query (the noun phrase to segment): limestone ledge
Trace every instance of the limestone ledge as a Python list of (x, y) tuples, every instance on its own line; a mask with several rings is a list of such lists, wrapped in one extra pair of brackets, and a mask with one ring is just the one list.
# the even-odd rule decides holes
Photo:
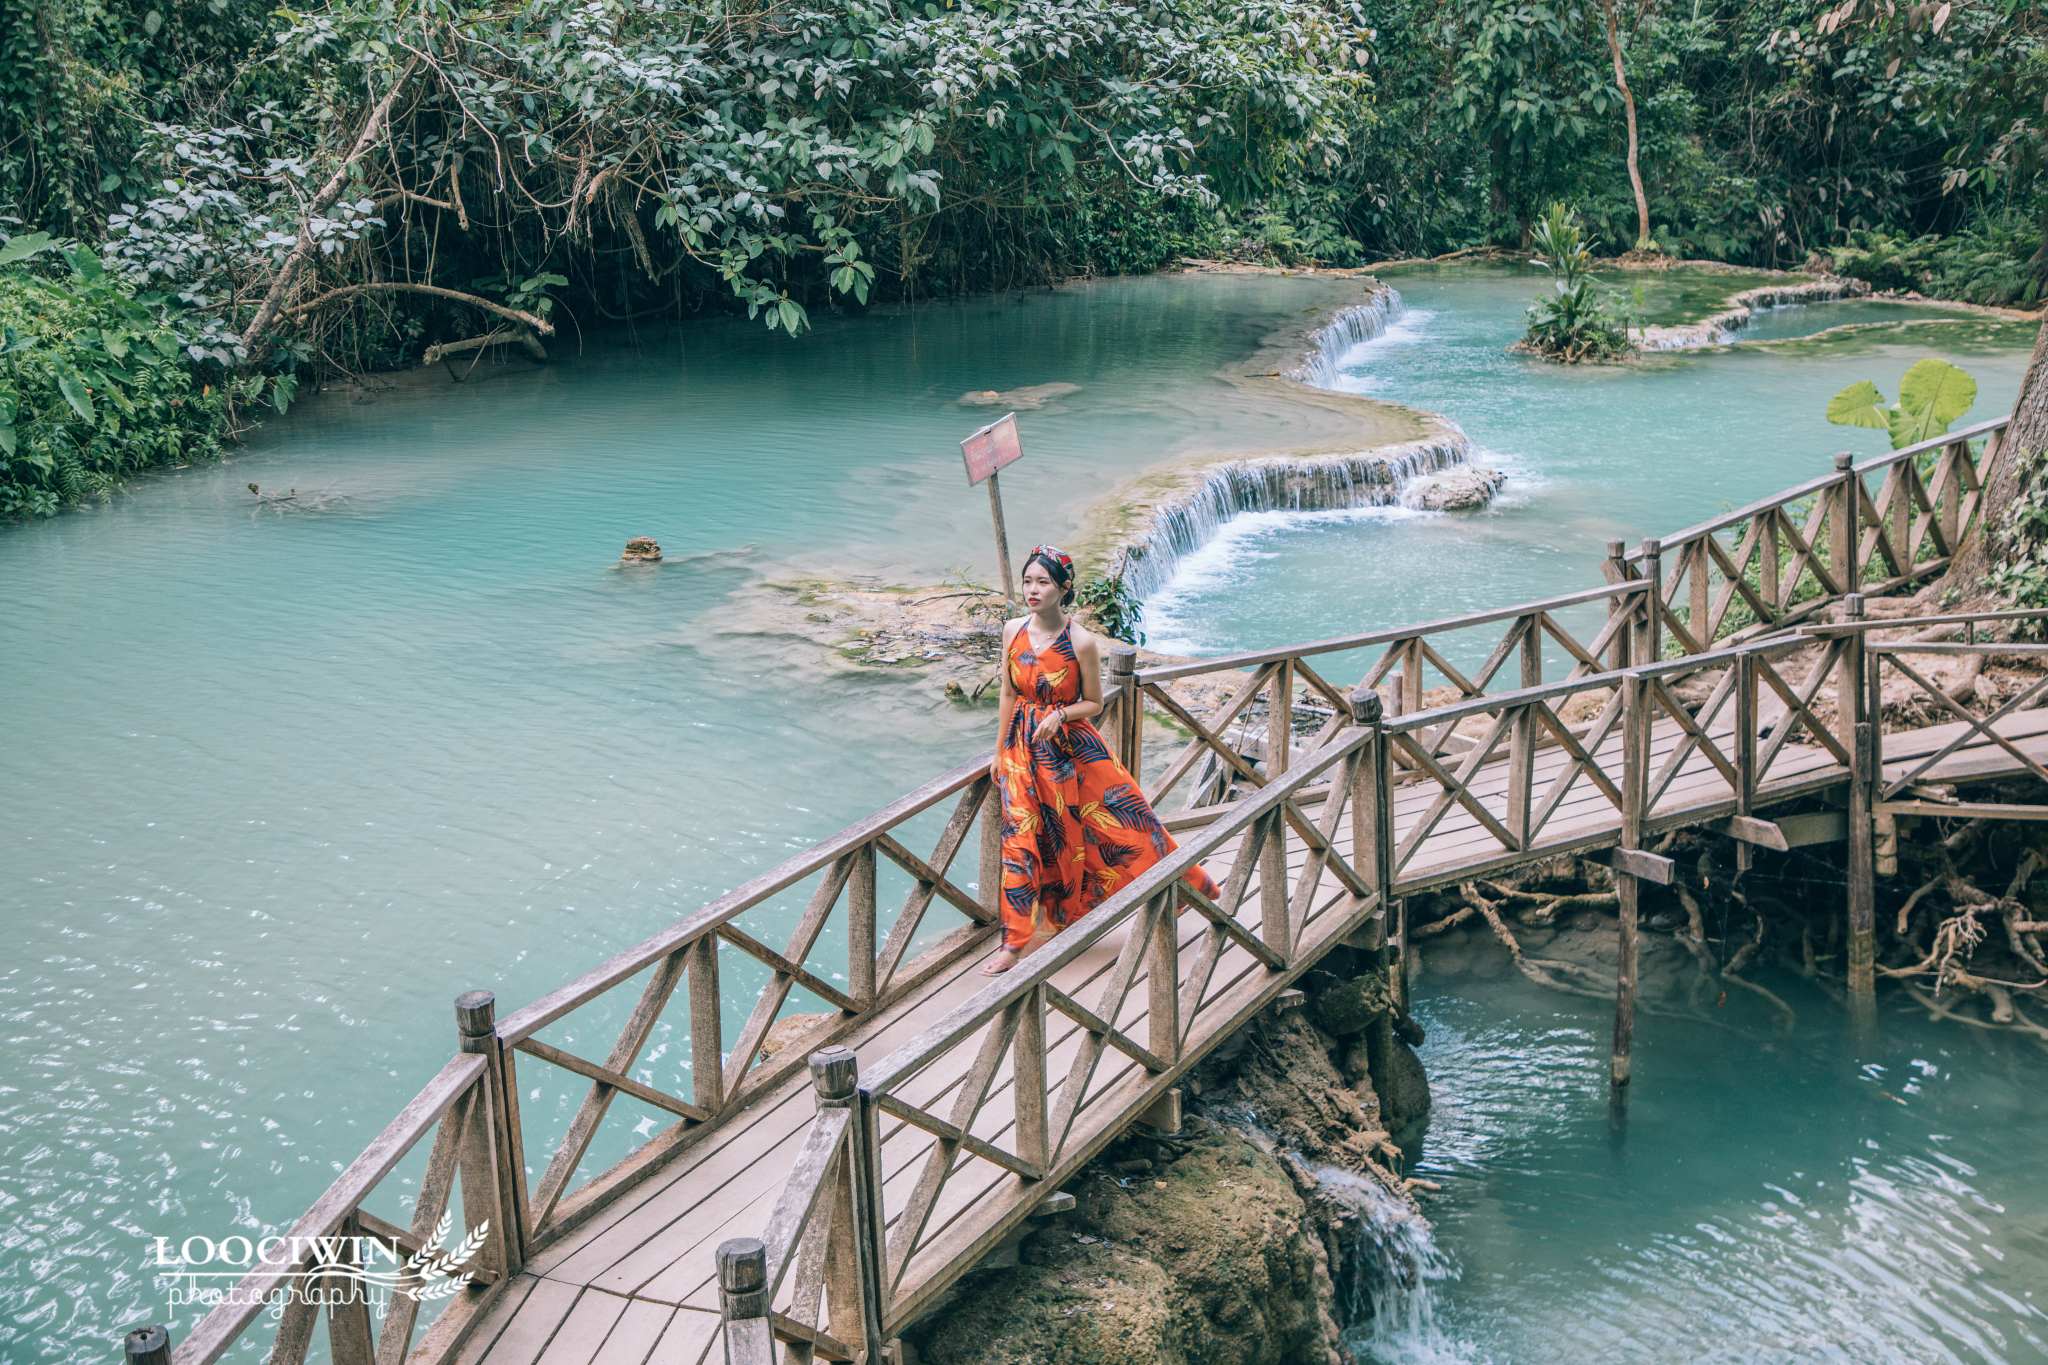
[[(919, 586), (865, 586), (819, 579), (763, 581), (743, 587), (706, 616), (706, 627), (720, 634), (802, 638), (814, 643), (832, 669), (890, 670), (935, 686), (959, 703), (994, 703), (1003, 620), (1023, 610), (1006, 607), (1001, 593), (989, 587), (958, 582)], [(1166, 686), (1176, 700), (1199, 718), (1217, 709), (1242, 679), (1228, 673), (1176, 680)], [(1140, 668), (1190, 660), (1140, 648)]]
[(1730, 334), (1746, 326), (1757, 310), (1867, 296), (1872, 292), (1868, 284), (1859, 280), (1832, 276), (1778, 285), (1770, 285), (1744, 290), (1728, 297), (1725, 309), (1693, 323), (1671, 326), (1652, 326), (1643, 329), (1637, 344), (1642, 351), (1666, 351), (1724, 344)]
[[(1339, 417), (1337, 424), (1322, 423), (1327, 438), (1314, 443), (1255, 451), (1188, 450), (1143, 471), (1085, 509), (1073, 551), (1082, 574), (1136, 570), (1132, 584), (1141, 594), (1159, 586), (1174, 559), (1194, 548), (1234, 513), (1261, 510), (1308, 510), (1394, 504), (1410, 479), (1462, 465), (1471, 445), (1458, 425), (1436, 413), (1311, 384), (1347, 344), (1377, 335), (1399, 310), (1398, 295), (1385, 283), (1363, 272), (1324, 272), (1333, 286), (1324, 303), (1306, 309), (1291, 323), (1268, 334), (1251, 356), (1221, 372), (1218, 377), (1248, 392)], [(1457, 506), (1484, 505), (1468, 491)]]

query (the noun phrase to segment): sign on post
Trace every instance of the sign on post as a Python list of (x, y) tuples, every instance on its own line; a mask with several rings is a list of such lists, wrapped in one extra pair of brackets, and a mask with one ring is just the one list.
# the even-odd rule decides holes
[(1014, 603), (1015, 599), (1003, 511), (1000, 497), (998, 471), (1021, 457), (1022, 451), (1015, 416), (1013, 412), (976, 431), (961, 442), (970, 487), (986, 479), (989, 488), (1000, 572), (1006, 603)]

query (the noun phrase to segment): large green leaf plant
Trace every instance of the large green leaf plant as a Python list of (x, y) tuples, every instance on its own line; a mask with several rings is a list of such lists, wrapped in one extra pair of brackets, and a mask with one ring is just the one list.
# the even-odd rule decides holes
[(125, 474), (141, 467), (180, 462), (217, 451), (228, 394), (198, 378), (190, 354), (192, 335), (161, 296), (139, 295), (89, 249), (37, 232), (13, 237), (0, 246), (0, 515), (44, 515), (109, 490)]
[(1864, 380), (1840, 390), (1829, 402), (1826, 414), (1829, 422), (1888, 431), (1893, 450), (1939, 437), (1975, 404), (1978, 389), (1973, 376), (1947, 361), (1928, 357), (1909, 368), (1901, 379), (1898, 402), (1889, 404), (1874, 384)]

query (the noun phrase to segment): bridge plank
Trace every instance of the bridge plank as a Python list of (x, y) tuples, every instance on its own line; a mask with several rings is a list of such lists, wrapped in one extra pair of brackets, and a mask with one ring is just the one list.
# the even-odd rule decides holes
[(540, 1280), (531, 1274), (521, 1274), (515, 1276), (478, 1322), (454, 1358), (454, 1365), (475, 1365), (485, 1357)]
[(609, 1334), (604, 1338), (598, 1359), (605, 1365), (646, 1365), (648, 1358), (662, 1338), (677, 1311), (669, 1306), (641, 1300), (627, 1300), (625, 1309)]
[(534, 1365), (584, 1292), (582, 1286), (541, 1279), (531, 1287), (483, 1358), (491, 1365)]
[(594, 1289), (586, 1289), (539, 1357), (538, 1365), (589, 1365), (627, 1307), (629, 1300)]
[[(646, 1365), (700, 1365), (711, 1357), (719, 1336), (720, 1319), (717, 1314), (678, 1308)], [(608, 1358), (605, 1365), (613, 1365)]]

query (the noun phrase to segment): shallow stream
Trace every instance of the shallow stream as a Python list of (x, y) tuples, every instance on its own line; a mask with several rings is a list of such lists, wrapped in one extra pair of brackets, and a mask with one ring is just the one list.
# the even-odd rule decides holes
[[(1189, 276), (1131, 280), (832, 321), (798, 344), (743, 324), (708, 324), (578, 355), (572, 339), (544, 372), (510, 364), (359, 395), (332, 392), (224, 463), (139, 481), (100, 509), (0, 531), (0, 686), (10, 722), (0, 756), (0, 919), (9, 949), (0, 971), (0, 1357), (13, 1363), (102, 1360), (117, 1330), (150, 1319), (187, 1331), (196, 1314), (166, 1310), (148, 1264), (154, 1237), (250, 1235), (289, 1223), (452, 1051), (451, 997), (480, 985), (515, 1007), (985, 745), (987, 719), (887, 673), (827, 668), (811, 644), (733, 627), (719, 609), (757, 576), (814, 573), (926, 584), (963, 565), (986, 577), (986, 499), (963, 484), (956, 441), (994, 413), (955, 402), (963, 392), (1067, 381), (1081, 390), (1022, 415), (1028, 460), (1005, 478), (1013, 546), (1068, 535), (1082, 507), (1136, 471), (1179, 452), (1268, 450), (1302, 429), (1298, 410), (1217, 377), (1272, 330), (1330, 302), (1327, 281)], [(1501, 355), (1535, 277), (1478, 269), (1398, 278), (1412, 312), (1346, 363), (1361, 390), (1446, 412), (1507, 464), (1512, 497), (1481, 517), (1343, 515), (1256, 521), (1173, 587), (1156, 632), (1212, 648), (1270, 644), (1567, 590), (1592, 581), (1602, 540), (1671, 530), (1882, 439), (1819, 422), (1827, 394), (1866, 374), (1885, 387), (1934, 340), (1841, 339), (1675, 358), (1646, 370), (1562, 372)], [(1984, 382), (1983, 416), (2011, 400), (2032, 330), (1968, 324), (1940, 343)], [(1582, 1239), (1522, 1253), (1559, 1305), (1604, 1283), (1585, 1256), (1635, 1232), (1588, 1217)], [(1472, 1314), (1507, 1313), (1477, 1214), (1445, 1231)], [(1697, 1163), (1723, 1136), (1686, 1125), (1631, 1133), (1635, 1161)], [(566, 1122), (581, 1089), (551, 1081), (525, 1103), (531, 1144)], [(1657, 1066), (1658, 1035), (1646, 1030), (1639, 1068), (1735, 1113), (1749, 1098)], [(1529, 1140), (1529, 1185), (1501, 1187), (1501, 1217), (1539, 1218), (1545, 1142)], [(656, 1122), (624, 1101), (585, 1170), (614, 1158)], [(1559, 1105), (1592, 1086), (1533, 1033), (1518, 1044), (1531, 1076), (1572, 1074)], [(637, 1075), (679, 1086), (687, 1048), (661, 1032)], [(612, 567), (627, 536), (659, 538), (670, 561), (651, 572)], [(1774, 1358), (1732, 1307), (1720, 1360)], [(608, 1017), (596, 1007), (549, 1039), (601, 1049)], [(1995, 1074), (1961, 1068), (1952, 1093), (1994, 1103)], [(731, 970), (730, 1037), (752, 989)], [(1862, 1129), (1815, 1119), (1840, 1144)]]

